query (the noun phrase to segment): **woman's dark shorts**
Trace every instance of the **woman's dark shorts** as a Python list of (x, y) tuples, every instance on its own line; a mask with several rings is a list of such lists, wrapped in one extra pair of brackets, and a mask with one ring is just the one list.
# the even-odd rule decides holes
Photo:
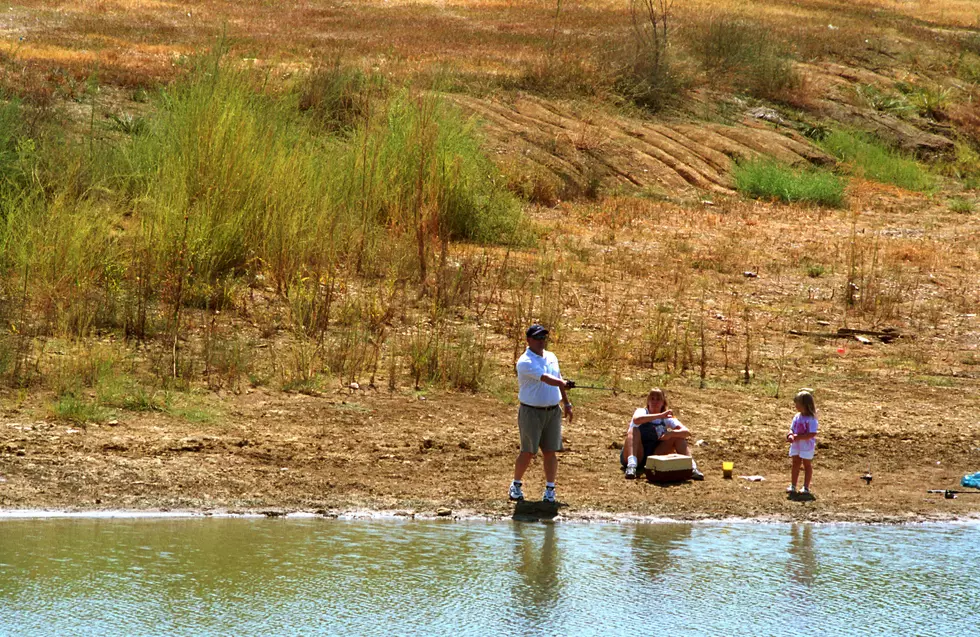
[[(650, 422), (641, 425), (636, 429), (639, 431), (643, 447), (643, 457), (638, 459), (638, 469), (645, 469), (645, 463), (648, 456), (653, 455), (656, 448), (664, 431), (664, 426), (662, 422)], [(626, 468), (628, 455), (625, 449), (621, 451), (620, 458), (622, 467)]]

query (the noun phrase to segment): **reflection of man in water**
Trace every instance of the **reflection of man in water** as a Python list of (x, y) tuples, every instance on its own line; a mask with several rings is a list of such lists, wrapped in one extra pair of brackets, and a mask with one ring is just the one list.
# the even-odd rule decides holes
[(630, 571), (634, 572), (639, 571), (641, 579), (647, 582), (657, 581), (670, 567), (670, 554), (672, 549), (683, 544), (690, 538), (692, 531), (692, 525), (681, 523), (664, 523), (660, 524), (637, 524), (633, 532)]
[(516, 562), (516, 570), (520, 578), (515, 581), (512, 607), (519, 616), (519, 627), (522, 632), (534, 632), (533, 628), (546, 628), (549, 634), (560, 634), (560, 615), (558, 611), (558, 602), (561, 595), (562, 582), (559, 573), (559, 552), (556, 545), (555, 524), (538, 524), (514, 523)]

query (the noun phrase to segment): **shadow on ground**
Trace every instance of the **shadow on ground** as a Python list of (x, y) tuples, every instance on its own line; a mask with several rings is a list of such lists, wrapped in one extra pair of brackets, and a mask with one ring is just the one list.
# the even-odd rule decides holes
[(655, 472), (649, 469), (645, 469), (643, 475), (644, 478), (647, 483), (653, 485), (666, 488), (685, 484), (691, 482), (694, 478), (688, 477), (672, 479), (657, 478)]
[(787, 493), (787, 499), (791, 501), (798, 501), (802, 502), (813, 501), (817, 498), (811, 493), (805, 493), (807, 494), (797, 492), (797, 493)]
[(551, 503), (540, 501), (517, 501), (512, 519), (516, 521), (533, 521), (550, 520), (554, 518), (558, 515), (560, 507), (567, 506), (560, 503)]

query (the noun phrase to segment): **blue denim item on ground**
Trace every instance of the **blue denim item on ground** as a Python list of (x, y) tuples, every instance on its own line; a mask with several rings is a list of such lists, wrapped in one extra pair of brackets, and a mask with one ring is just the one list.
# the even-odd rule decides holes
[(971, 487), (980, 489), (980, 472), (966, 475), (962, 478), (961, 482), (961, 486), (967, 487)]

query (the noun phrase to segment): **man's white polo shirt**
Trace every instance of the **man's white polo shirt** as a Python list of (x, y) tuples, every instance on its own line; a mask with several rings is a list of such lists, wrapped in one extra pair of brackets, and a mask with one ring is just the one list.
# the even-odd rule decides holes
[(543, 374), (548, 374), (557, 378), (561, 377), (557, 358), (553, 353), (545, 350), (543, 356), (539, 356), (527, 348), (517, 361), (516, 366), (519, 384), (519, 401), (524, 404), (535, 407), (551, 407), (559, 404), (561, 400), (560, 388), (543, 383), (540, 379)]

